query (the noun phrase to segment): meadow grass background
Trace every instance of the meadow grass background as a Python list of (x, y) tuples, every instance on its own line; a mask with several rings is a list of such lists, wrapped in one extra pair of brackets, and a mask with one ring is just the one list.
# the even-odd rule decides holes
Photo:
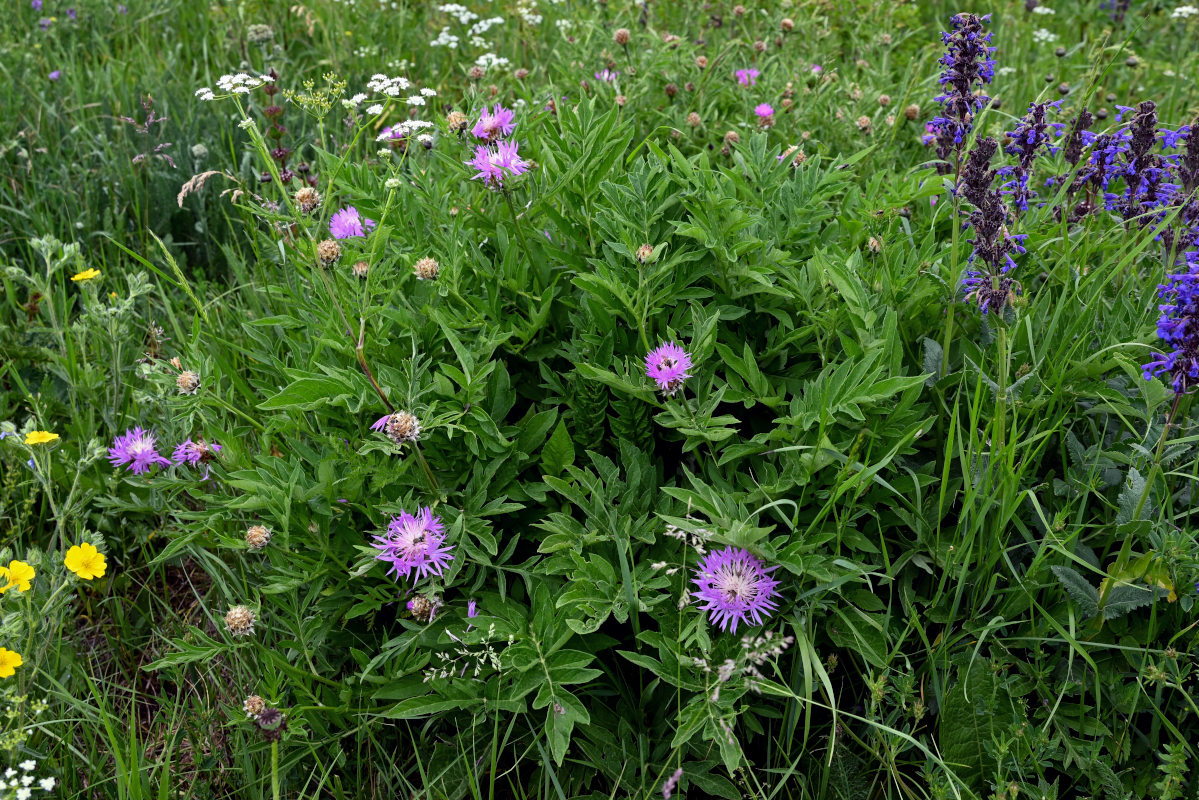
[[(677, 768), (681, 797), (1188, 797), (1196, 795), (1193, 596), (1199, 569), (1190, 511), (1199, 462), (1191, 400), (1139, 374), (1156, 342), (1157, 292), (1169, 258), (1148, 228), (1101, 213), (1068, 225), (1053, 216), (1054, 187), (1022, 218), (1021, 297), (1007, 320), (982, 319), (952, 285), (969, 251), (921, 134), (934, 113), (942, 32), (954, 12), (990, 13), (998, 71), (978, 130), (1002, 136), (1036, 99), (1063, 99), (1062, 123), (1082, 106), (1106, 112), (1093, 129), (1114, 129), (1116, 106), (1154, 100), (1163, 127), (1178, 128), (1199, 114), (1199, 20), (1166, 3), (1049, 2), (1050, 14), (1011, 1), (959, 8), (942, 2), (464, 3), (481, 18), (503, 17), (473, 46), (463, 24), (433, 4), (393, 2), (20, 2), (0, 18), (0, 422), (61, 434), (52, 449), (0, 441), (0, 562), (21, 557), (39, 570), (33, 590), (0, 597), (3, 637), (26, 661), (0, 688), (7, 709), (1, 743), (12, 766), (32, 757), (62, 797), (656, 797)], [(285, 143), (319, 175), (325, 216), (290, 229), (232, 101), (195, 98), (225, 72), (273, 70), (285, 91), (343, 80), (351, 96), (375, 73), (403, 76), (438, 93), (416, 112), (436, 125), (432, 149), (380, 155), (370, 133), (284, 102)], [(782, 565), (784, 603), (768, 627), (794, 639), (753, 690), (739, 642), (681, 604), (688, 549), (665, 534), (667, 524), (752, 548)], [(405, 617), (399, 589), (363, 547), (391, 513), (429, 503), (442, 508), (458, 555), (440, 591), (448, 609), (428, 627)], [(517, 109), (522, 154), (538, 163), (507, 199), (469, 180), (469, 151), (445, 126), (446, 114), (497, 102)], [(113, 435), (151, 424), (165, 443), (200, 437), (224, 445), (210, 482), (182, 469), (133, 478), (103, 460)], [(400, 407), (420, 408), (428, 473), (366, 428), (387, 410), (360, 374), (355, 347), (360, 316), (374, 373)], [(353, 203), (381, 222), (377, 248), (351, 244), (328, 276), (311, 266), (328, 211)], [(689, 345), (698, 366), (682, 402), (657, 398), (639, 366), (648, 348), (674, 338)], [(85, 584), (62, 569), (62, 552), (86, 538), (107, 553), (109, 574)], [(288, 715), (282, 741), (270, 742), (241, 709), (257, 693)], [(228, 638), (222, 617), (243, 602), (261, 619), (250, 641)], [(425, 682), (439, 652), (479, 678)], [(200, 393), (179, 395), (170, 357), (202, 376)], [(262, 555), (246, 550), (244, 530), (257, 522), (275, 533)], [(442, 264), (437, 283), (415, 282), (412, 263), (430, 255)], [(472, 78), (469, 68), (487, 51), (510, 62)], [(758, 131), (753, 107), (773, 104), (775, 125)], [(180, 199), (186, 181), (208, 170), (224, 172)], [(467, 630), (464, 603), (475, 596), (484, 612)], [(665, 246), (646, 266), (634, 254), (643, 243)], [(461, 38), (458, 48), (431, 45), (444, 27)], [(738, 85), (734, 69), (759, 68), (755, 86)], [(347, 272), (358, 258), (372, 262), (366, 283)], [(324, 291), (353, 312), (347, 329)], [(1041, 177), (1069, 169), (1046, 155)], [(737, 674), (713, 691), (726, 658)], [(256, 94), (247, 111), (266, 130)]]

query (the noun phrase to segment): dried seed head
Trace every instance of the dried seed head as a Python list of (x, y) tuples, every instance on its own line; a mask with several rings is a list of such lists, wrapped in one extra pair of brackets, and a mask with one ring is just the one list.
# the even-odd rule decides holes
[(180, 394), (195, 394), (200, 387), (201, 383), (199, 375), (193, 371), (187, 370), (180, 373), (176, 380), (177, 387)]
[(418, 259), (414, 266), (414, 273), (417, 279), (422, 280), (434, 280), (438, 277), (439, 271), (439, 265), (437, 261), (429, 257)]
[(254, 525), (247, 529), (245, 536), (245, 540), (247, 545), (250, 550), (257, 551), (264, 549), (269, 543), (271, 539), (271, 533), (269, 529), (261, 525)]
[(894, 114), (890, 114), (885, 118), (885, 122), (888, 127), (893, 127), (896, 121), (896, 118)]
[(689, 92), (694, 92), (696, 87), (693, 82), (688, 81), (684, 85), (684, 89)]
[(724, 135), (723, 139), (726, 144), (734, 144), (739, 143), (740, 139), (739, 132), (731, 130)]
[(621, 28), (614, 31), (613, 38), (614, 43), (620, 46), (624, 46), (629, 43), (631, 34), (627, 28)]
[(693, 128), (697, 127), (701, 125), (702, 121), (698, 113), (694, 112), (690, 112), (687, 117), (687, 123)]
[(746, 9), (744, 5), (738, 4), (733, 7), (733, 14), (738, 17), (743, 17), (746, 13)]
[(781, 48), (785, 45), (785, 40), (784, 36), (780, 34), (775, 37), (774, 42), (776, 48)]
[(890, 96), (886, 94), (883, 94), (878, 96), (878, 102), (880, 106), (885, 107), (889, 106), (891, 102)]
[(790, 18), (783, 18), (780, 23), (780, 26), (783, 32), (788, 33), (793, 31), (795, 25), (794, 21)]
[(279, 741), (283, 733), (287, 728), (287, 721), (285, 715), (277, 709), (269, 707), (261, 711), (256, 720), (258, 726), (265, 740), (269, 742), (275, 742)]
[(653, 255), (654, 247), (650, 244), (646, 243), (639, 247), (636, 253), (637, 260), (642, 264), (646, 263)]
[(529, 70), (525, 68), (519, 68), (513, 73), (514, 77), (518, 80), (523, 80), (527, 78), (529, 74)]
[(407, 602), (407, 608), (416, 622), (431, 623), (442, 605), (441, 598), (435, 594), (417, 595)]
[(706, 56), (701, 55), (696, 57), (695, 62), (696, 66), (701, 69), (705, 69), (708, 65), (709, 62)]
[(914, 103), (907, 106), (904, 110), (904, 116), (909, 120), (916, 120), (920, 114), (920, 106)]
[(308, 186), (304, 186), (296, 191), (294, 195), (294, 202), (302, 214), (311, 214), (321, 204), (321, 196), (317, 190)]
[(889, 33), (885, 33), (880, 36), (880, 43), (884, 45), (890, 45), (892, 41), (892, 35)]
[(457, 111), (451, 111), (446, 118), (447, 126), (450, 131), (456, 133), (461, 133), (466, 130), (469, 124), (469, 119), (464, 113)]
[(877, 237), (871, 236), (867, 242), (867, 246), (870, 251), (871, 252), (876, 254), (882, 251), (882, 243)]
[(327, 266), (334, 263), (340, 259), (341, 255), (341, 247), (335, 240), (327, 239), (320, 242), (316, 247), (317, 255), (321, 262)]
[(869, 117), (863, 115), (858, 118), (856, 122), (858, 129), (864, 133), (870, 133), (872, 123)]
[(170, 358), (170, 364), (176, 369), (182, 369), (180, 360), (178, 356)]
[(754, 51), (758, 53), (763, 53), (766, 51), (767, 47), (765, 42), (761, 40), (754, 41), (753, 47)]
[(787, 148), (782, 154), (780, 161), (784, 161), (791, 157), (791, 167), (796, 168), (806, 161), (806, 155), (798, 146), (792, 145)]
[(615, 95), (614, 101), (618, 107), (622, 107), (626, 104), (627, 100), (626, 96), (622, 95)]
[(248, 695), (243, 702), (243, 710), (246, 714), (248, 718), (257, 719), (262, 712), (267, 708), (264, 699), (257, 695)]
[(416, 416), (406, 411), (401, 410), (390, 415), (384, 427), (384, 433), (397, 444), (417, 441), (420, 437), (421, 427), (419, 420)]
[(369, 270), (369, 263), (365, 260), (358, 260), (352, 267), (352, 273), (356, 278), (364, 279), (368, 276)]
[(476, 81), (480, 80), (484, 77), (485, 71), (482, 67), (476, 65), (471, 67), (468, 71), (468, 78), (472, 81)]
[(672, 83), (665, 84), (664, 90), (665, 94), (670, 98), (674, 98), (678, 92), (678, 86)]
[(256, 618), (254, 611), (243, 605), (238, 605), (231, 608), (225, 616), (225, 622), (230, 634), (236, 637), (253, 635)]
[(792, 107), (794, 103), (793, 99), (789, 97), (784, 97), (780, 102), (781, 108), (788, 109)]

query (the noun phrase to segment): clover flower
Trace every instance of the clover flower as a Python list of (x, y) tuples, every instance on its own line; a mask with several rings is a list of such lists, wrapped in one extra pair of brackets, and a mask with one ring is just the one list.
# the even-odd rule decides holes
[(391, 565), (386, 574), (394, 573), (397, 579), (415, 574), (417, 580), (432, 575), (440, 576), (453, 557), (451, 553), (452, 547), (445, 545), (445, 528), (440, 518), (432, 513), (430, 507), (421, 507), (415, 515), (402, 510), (398, 517), (393, 517), (384, 535), (375, 535), (372, 546), (381, 552), (375, 557)]
[(777, 607), (778, 582), (769, 576), (778, 566), (765, 567), (762, 561), (742, 548), (728, 547), (708, 554), (701, 560), (693, 580), (697, 588), (695, 595), (701, 602), (700, 609), (709, 613), (709, 620), (724, 631), (736, 632), (739, 624), (761, 625)]
[(528, 163), (518, 155), (518, 143), (502, 141), (493, 146), (478, 145), (476, 149), (474, 159), (465, 163), (479, 171), (472, 179), (481, 179), (487, 188), (502, 189), (507, 178), (519, 176), (528, 170)]
[(503, 137), (510, 136), (514, 130), (514, 111), (504, 108), (499, 104), (495, 104), (490, 111), (484, 106), (479, 118), (471, 133), (478, 139), (488, 142), (493, 142)]
[(376, 221), (362, 217), (357, 209), (352, 206), (347, 206), (334, 213), (330, 221), (330, 229), (332, 236), (336, 239), (343, 239), (357, 237), (365, 237), (368, 232), (375, 227)]
[(141, 474), (148, 471), (155, 464), (168, 466), (172, 463), (156, 451), (156, 438), (154, 434), (139, 427), (135, 427), (124, 434), (115, 438), (112, 446), (109, 450), (108, 458), (114, 467), (125, 465), (135, 474)]
[(690, 354), (675, 342), (668, 342), (661, 345), (645, 356), (645, 371), (647, 376), (656, 382), (660, 391), (667, 396), (673, 396), (682, 386), (685, 380), (691, 376), (688, 370), (693, 366)]

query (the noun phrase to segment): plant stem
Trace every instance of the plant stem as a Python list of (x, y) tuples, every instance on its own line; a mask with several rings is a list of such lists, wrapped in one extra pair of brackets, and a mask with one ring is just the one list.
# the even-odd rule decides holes
[(273, 800), (279, 800), (280, 796), (279, 763), (279, 743), (276, 741), (271, 743), (271, 772), (272, 794)]
[(534, 261), (522, 228), (520, 224), (517, 212), (509, 191), (505, 189), (501, 191), (511, 213), (518, 240), (527, 260), (527, 264), (526, 269), (531, 270), (534, 265)]

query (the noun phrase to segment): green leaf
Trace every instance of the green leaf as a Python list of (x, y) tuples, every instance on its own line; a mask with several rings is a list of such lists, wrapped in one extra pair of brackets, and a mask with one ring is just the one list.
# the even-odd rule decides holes
[(940, 718), (940, 734), (943, 760), (956, 772), (957, 776), (976, 790), (982, 790), (985, 776), (993, 774), (996, 759), (988, 753), (988, 746), (995, 738), (1006, 735), (1010, 726), (1014, 724), (1015, 714), (1010, 701), (999, 689), (998, 681), (984, 658), (974, 658), (969, 666), (960, 668), (958, 682), (947, 694)]
[(349, 388), (341, 381), (331, 377), (312, 377), (297, 380), (259, 405), (261, 410), (276, 410), (291, 409), (305, 411), (312, 410), (329, 402), (335, 397), (349, 393)]
[(543, 448), (541, 463), (544, 474), (554, 476), (561, 474), (566, 466), (574, 464), (575, 454), (573, 441), (566, 427), (564, 419), (559, 424)]
[(1050, 568), (1070, 596), (1079, 606), (1082, 619), (1088, 619), (1096, 615), (1099, 611), (1099, 598), (1098, 591), (1079, 573), (1070, 567), (1059, 565), (1055, 565)]

